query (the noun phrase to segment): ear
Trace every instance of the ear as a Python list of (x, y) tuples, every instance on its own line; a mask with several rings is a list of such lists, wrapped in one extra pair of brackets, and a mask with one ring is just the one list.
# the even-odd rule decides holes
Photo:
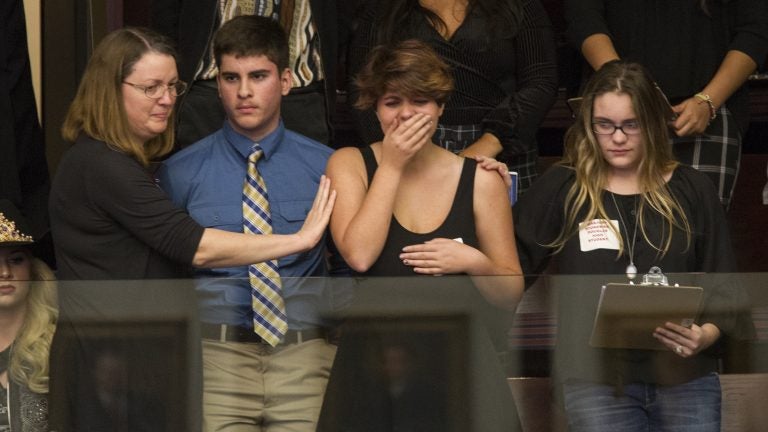
[(217, 93), (217, 94), (220, 100), (222, 96), (221, 93), (221, 75), (220, 73), (216, 75)]
[(281, 93), (284, 97), (289, 93), (292, 87), (292, 72), (290, 68), (285, 68), (282, 72), (280, 76), (281, 86)]
[(444, 103), (439, 106), (438, 117), (438, 118), (442, 116), (444, 111), (445, 105), (445, 103)]

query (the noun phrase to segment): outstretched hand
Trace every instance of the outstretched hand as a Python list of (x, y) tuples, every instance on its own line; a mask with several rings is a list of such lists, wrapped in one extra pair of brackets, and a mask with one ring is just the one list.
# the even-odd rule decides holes
[(320, 183), (312, 207), (307, 215), (303, 225), (297, 234), (302, 240), (306, 241), (306, 250), (310, 249), (316, 245), (322, 238), (331, 216), (336, 197), (336, 191), (330, 189), (331, 181), (324, 175), (320, 178)]

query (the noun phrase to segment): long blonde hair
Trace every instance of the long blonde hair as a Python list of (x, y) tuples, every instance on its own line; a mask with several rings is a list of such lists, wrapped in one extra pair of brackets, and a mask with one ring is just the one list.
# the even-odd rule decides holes
[(44, 262), (30, 255), (32, 268), (32, 274), (29, 293), (26, 302), (25, 319), (12, 345), (9, 369), (11, 377), (14, 381), (25, 385), (32, 391), (38, 393), (48, 393), (50, 347), (58, 315), (56, 285), (55, 278), (50, 268)]
[(171, 42), (165, 37), (149, 29), (127, 27), (115, 31), (105, 36), (94, 51), (85, 70), (75, 97), (69, 108), (62, 127), (62, 135), (65, 140), (73, 142), (82, 134), (104, 142), (115, 149), (133, 157), (146, 167), (150, 161), (159, 158), (172, 150), (174, 142), (174, 118), (169, 119), (167, 130), (145, 143), (137, 143), (132, 137), (129, 124), (123, 103), (122, 84), (126, 77), (132, 73), (135, 65), (147, 53), (158, 53), (176, 58), (176, 54)]
[[(679, 204), (666, 185), (665, 175), (675, 169), (678, 164), (673, 157), (668, 128), (667, 105), (663, 95), (650, 77), (649, 73), (641, 65), (617, 60), (605, 64), (591, 77), (584, 90), (582, 104), (575, 123), (566, 131), (563, 165), (575, 170), (575, 181), (568, 192), (564, 209), (565, 222), (559, 236), (548, 246), (553, 247), (559, 252), (570, 237), (576, 233), (580, 222), (596, 219), (609, 219), (601, 200), (608, 180), (609, 168), (592, 128), (593, 108), (595, 98), (605, 93), (616, 92), (630, 97), (637, 120), (640, 124), (644, 153), (639, 165), (639, 186), (641, 199), (639, 205), (639, 228), (644, 239), (663, 256), (670, 248), (674, 227), (683, 230), (686, 234), (688, 248), (691, 240), (691, 232), (688, 220)], [(664, 220), (662, 237), (659, 242), (650, 239), (644, 210), (648, 206)], [(617, 257), (622, 254), (625, 245), (621, 242)]]

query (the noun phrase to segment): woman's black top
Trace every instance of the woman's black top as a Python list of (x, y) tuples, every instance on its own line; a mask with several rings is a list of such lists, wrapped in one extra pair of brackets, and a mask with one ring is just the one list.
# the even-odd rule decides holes
[[(411, 276), (415, 275), (412, 268), (403, 264), (399, 257), (404, 246), (418, 244), (437, 238), (461, 239), (464, 244), (477, 248), (478, 246), (473, 208), (474, 182), (476, 167), (476, 161), (465, 158), (460, 178), (451, 208), (446, 218), (440, 226), (432, 232), (420, 234), (409, 231), (401, 225), (393, 214), (384, 248), (376, 261), (365, 274), (373, 276)], [(369, 186), (372, 181), (378, 165), (371, 147), (368, 146), (360, 149), (366, 165)]]

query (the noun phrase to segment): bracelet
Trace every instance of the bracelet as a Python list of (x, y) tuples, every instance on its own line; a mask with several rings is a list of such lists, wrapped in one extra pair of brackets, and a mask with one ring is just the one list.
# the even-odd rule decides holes
[(708, 104), (710, 113), (710, 121), (714, 120), (717, 115), (716, 109), (713, 102), (708, 94), (702, 93), (697, 93), (693, 96), (698, 99), (699, 99), (698, 104), (705, 102)]

